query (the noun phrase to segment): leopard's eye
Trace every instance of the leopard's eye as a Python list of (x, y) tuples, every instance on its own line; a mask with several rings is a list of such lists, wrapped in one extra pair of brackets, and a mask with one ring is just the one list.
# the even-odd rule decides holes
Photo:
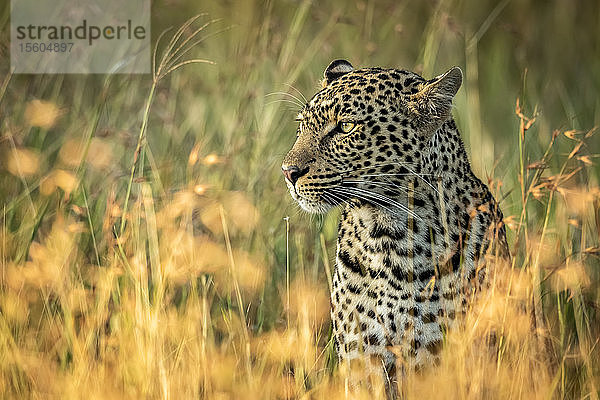
[(356, 125), (355, 123), (349, 122), (340, 122), (338, 125), (339, 129), (344, 133), (349, 133), (353, 131), (355, 129)]

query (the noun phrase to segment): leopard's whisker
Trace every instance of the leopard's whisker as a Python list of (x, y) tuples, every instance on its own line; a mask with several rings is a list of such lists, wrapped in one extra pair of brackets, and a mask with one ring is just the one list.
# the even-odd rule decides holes
[[(390, 183), (384, 183), (380, 181), (364, 180), (343, 181), (342, 183), (361, 182), (361, 183), (370, 184), (376, 185), (377, 184), (392, 186), (398, 189), (403, 193), (408, 195), (408, 188), (401, 186), (399, 186), (388, 178), (382, 177)], [(431, 188), (439, 195), (439, 201), (443, 203), (444, 205), (448, 206), (448, 204), (440, 194), (440, 193), (435, 187)], [(412, 195), (418, 198), (419, 196), (419, 191), (414, 191)], [(385, 190), (389, 190), (389, 188), (385, 188)]]
[(427, 180), (423, 178), (423, 175), (416, 172), (407, 167), (403, 167), (407, 169), (408, 169), (410, 173), (419, 178), (424, 182), (439, 195), (439, 193), (437, 189)]
[(401, 209), (402, 205), (394, 200), (386, 196), (368, 190), (355, 187), (343, 186), (338, 188), (338, 190), (346, 191), (347, 193), (360, 194), (369, 198), (372, 199), (378, 200), (382, 202), (391, 206), (395, 203), (397, 203)]
[(439, 195), (440, 194), (437, 188), (434, 187), (428, 180), (423, 178), (423, 176), (435, 176), (432, 174), (418, 174), (413, 172), (409, 172), (411, 173), (397, 174), (382, 173), (380, 174), (368, 174), (362, 175), (360, 176), (369, 177), (391, 176), (415, 176), (424, 182), (433, 190)]
[[(300, 109), (304, 106), (302, 105), (300, 105), (296, 102), (292, 100), (286, 99), (278, 99), (269, 102), (265, 104), (268, 105), (280, 103), (287, 103), (292, 104), (296, 107), (299, 107)], [(299, 109), (295, 109), (296, 112)]]
[(347, 205), (351, 208), (355, 208), (358, 206), (352, 200), (351, 196), (342, 194), (329, 193), (336, 198), (340, 199), (342, 203), (348, 204)]
[[(351, 181), (342, 181), (342, 187), (357, 188), (357, 189), (368, 190), (379, 195), (384, 196), (389, 196), (388, 193), (385, 194), (376, 192), (371, 190), (371, 187), (380, 188), (387, 192), (391, 192), (398, 194), (408, 194), (408, 188), (402, 187), (390, 182), (390, 183), (381, 182), (373, 181), (366, 181), (355, 180)], [(357, 186), (362, 184), (366, 186)]]
[[(369, 201), (378, 200), (381, 202), (389, 204), (390, 206), (394, 206), (405, 212), (414, 218), (421, 220), (421, 218), (407, 207), (401, 203), (381, 194), (367, 190), (354, 187), (340, 187), (336, 189), (340, 189), (345, 190), (349, 193), (356, 195), (357, 197), (360, 195), (368, 197), (368, 198), (363, 197), (363, 199)], [(390, 209), (381, 204), (378, 204), (392, 212), (394, 211)]]
[[(407, 195), (409, 190), (405, 187), (399, 186), (391, 182), (388, 183), (379, 181), (365, 180), (348, 180), (342, 182), (342, 187), (352, 187), (364, 189), (368, 190), (373, 188), (378, 189), (378, 188), (387, 192), (392, 192), (400, 195)], [(358, 186), (362, 184), (364, 186)]]
[[(298, 105), (301, 108), (303, 108), (305, 103), (301, 99), (294, 95), (287, 92), (284, 92), (280, 91), (278, 92), (274, 92), (266, 94), (265, 97), (273, 96), (275, 95), (286, 96), (292, 99), (293, 99), (294, 104)], [(292, 101), (293, 100), (287, 99), (288, 101)]]
[[(331, 193), (334, 193), (340, 196), (344, 196), (349, 199), (354, 198), (367, 201), (369, 202), (373, 202), (374, 198), (372, 197), (369, 198), (364, 195), (353, 190), (355, 188), (347, 187), (338, 187), (329, 189)], [(391, 211), (391, 210), (387, 208), (385, 204), (376, 203), (379, 205)], [(375, 199), (380, 201), (381, 203), (383, 199)], [(385, 203), (389, 203), (389, 201), (385, 201)]]
[(402, 190), (405, 194), (407, 189), (404, 187), (399, 186), (391, 181), (385, 182), (373, 180), (361, 180), (354, 179), (350, 180), (346, 180), (342, 181), (342, 185), (347, 184), (362, 184), (376, 186), (382, 186), (393, 187)]
[[(382, 177), (391, 185), (400, 188), (397, 183), (394, 183), (391, 179), (385, 177), (392, 176), (414, 176), (414, 174), (371, 174), (359, 175), (355, 177), (344, 177), (347, 178), (352, 178), (354, 181), (358, 178), (373, 177), (375, 178)], [(364, 183), (371, 183), (375, 184), (377, 183), (384, 184), (384, 182), (377, 180), (365, 180), (367, 179), (361, 181)], [(439, 191), (435, 187), (431, 186), (428, 181), (422, 178), (423, 177), (417, 176), (426, 183), (439, 195)], [(351, 180), (345, 180), (342, 182), (351, 182)]]
[(324, 191), (321, 195), (322, 198), (325, 202), (326, 203), (332, 206), (336, 206), (339, 204), (334, 200), (336, 199), (332, 198), (331, 194), (329, 194), (325, 192)]
[(415, 217), (419, 217), (415, 213), (408, 209), (408, 207), (398, 201), (391, 198), (382, 194), (365, 189), (354, 187), (347, 188), (354, 191), (358, 191), (368, 196), (372, 196), (372, 197), (388, 203), (392, 206), (396, 206), (402, 210)]
[(354, 198), (365, 201), (369, 203), (374, 203), (378, 205), (380, 207), (393, 214), (394, 212), (393, 210), (387, 207), (383, 204), (381, 200), (376, 201), (377, 199), (370, 198), (358, 193), (355, 193), (348, 190), (344, 191), (343, 191), (338, 188), (339, 189), (332, 189), (332, 191), (340, 195), (342, 195), (346, 196), (350, 198)]
[(350, 204), (347, 199), (345, 199), (342, 197), (334, 193), (329, 189), (327, 189), (323, 191), (323, 196), (327, 196), (331, 199), (334, 199), (336, 202), (335, 206), (336, 205), (340, 205), (344, 203)]
[(296, 93), (298, 93), (304, 102), (304, 103), (308, 103), (308, 100), (300, 90), (295, 87), (292, 84), (286, 83), (283, 84), (293, 89)]
[[(407, 167), (403, 167), (409, 170), (409, 173), (381, 173), (359, 174), (355, 176), (349, 175), (344, 176), (342, 173), (343, 178), (344, 177), (356, 178), (363, 177), (369, 177), (390, 176), (414, 176), (418, 178), (428, 185), (434, 191), (439, 194), (439, 192), (428, 180), (423, 177), (426, 176), (435, 176), (432, 174), (419, 174)], [(357, 169), (350, 172), (355, 172), (361, 169)], [(360, 168), (363, 169), (365, 168)]]
[(343, 206), (341, 205), (346, 204), (353, 208), (353, 204), (346, 199), (343, 198), (331, 192), (323, 192), (323, 196), (328, 199), (332, 206)]

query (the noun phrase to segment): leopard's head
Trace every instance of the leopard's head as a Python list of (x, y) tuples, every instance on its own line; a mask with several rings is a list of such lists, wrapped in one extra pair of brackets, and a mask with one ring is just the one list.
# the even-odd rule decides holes
[(373, 68), (355, 70), (349, 62), (344, 60), (334, 60), (324, 72), (323, 87), (303, 108), (297, 117), (299, 124), (295, 143), (284, 159), (282, 170), (291, 195), (305, 211), (316, 213), (325, 213), (332, 207), (355, 198), (374, 203), (385, 202), (386, 194), (367, 190), (373, 176), (399, 176), (409, 173), (421, 157), (432, 135), (450, 115), (452, 101), (462, 82), (462, 73), (458, 66), (429, 81), (414, 73), (402, 70)]

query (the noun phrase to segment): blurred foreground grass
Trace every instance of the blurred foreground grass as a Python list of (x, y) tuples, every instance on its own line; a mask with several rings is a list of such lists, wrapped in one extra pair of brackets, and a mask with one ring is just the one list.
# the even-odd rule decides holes
[[(597, 398), (600, 385), (599, 315), (600, 191), (598, 184), (598, 140), (593, 128), (600, 123), (600, 7), (593, 1), (547, 3), (535, 1), (402, 1), (262, 2), (254, 0), (199, 4), (185, 0), (172, 0), (153, 4), (153, 35), (205, 11), (198, 24), (219, 18), (200, 33), (205, 38), (193, 56), (217, 63), (185, 66), (162, 79), (151, 96), (151, 76), (10, 76), (8, 58), (8, 4), (2, 5), (0, 57), (0, 198), (2, 202), (0, 236), (0, 393), (7, 398), (343, 398), (349, 394), (343, 371), (336, 370), (329, 342), (327, 269), (333, 260), (337, 216), (309, 218), (292, 205), (280, 175), (280, 161), (294, 139), (295, 98), (314, 94), (323, 68), (334, 58), (347, 58), (356, 66), (378, 65), (411, 69), (431, 77), (456, 64), (465, 70), (465, 83), (457, 97), (455, 115), (478, 175), (493, 188), (506, 217), (514, 261), (498, 276), (496, 289), (465, 322), (464, 328), (449, 335), (440, 367), (405, 379), (407, 398)], [(491, 330), (501, 333), (498, 354), (490, 355), (471, 345)], [(151, 98), (146, 130), (139, 133)], [(371, 394), (358, 392), (356, 398), (373, 398)]]

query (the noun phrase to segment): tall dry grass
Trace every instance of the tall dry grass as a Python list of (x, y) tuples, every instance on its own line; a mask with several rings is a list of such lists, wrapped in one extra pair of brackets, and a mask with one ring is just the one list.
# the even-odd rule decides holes
[[(600, 58), (599, 9), (594, 2), (541, 4), (533, 1), (341, 2), (326, 3), (237, 1), (202, 4), (182, 0), (153, 4), (154, 41), (167, 26), (181, 26), (192, 14), (208, 13), (181, 31), (180, 44), (192, 35), (204, 40), (185, 55), (188, 60), (209, 60), (215, 64), (185, 65), (164, 76), (12, 76), (7, 61), (0, 63), (0, 196), (2, 203), (0, 238), (0, 392), (3, 398), (204, 398), (208, 399), (317, 398), (383, 398), (380, 384), (353, 390), (346, 377), (348, 372), (337, 366), (330, 340), (328, 286), (336, 232), (336, 212), (322, 218), (308, 218), (291, 203), (279, 173), (280, 160), (293, 140), (295, 101), (314, 92), (322, 70), (332, 58), (347, 57), (357, 66), (382, 65), (413, 69), (430, 77), (458, 63), (466, 72), (465, 84), (457, 97), (454, 115), (464, 135), (477, 174), (489, 183), (504, 212), (513, 256), (512, 265), (498, 265), (493, 290), (473, 306), (457, 330), (448, 333), (439, 367), (403, 377), (402, 390), (407, 398), (541, 398), (599, 398), (599, 234), (598, 139), (593, 128), (600, 122)], [(8, 61), (8, 5), (2, 6), (0, 54)], [(480, 345), (491, 331), (498, 337), (495, 352)], [(161, 71), (167, 72), (178, 63), (166, 63)], [(172, 32), (161, 41), (168, 47)]]

